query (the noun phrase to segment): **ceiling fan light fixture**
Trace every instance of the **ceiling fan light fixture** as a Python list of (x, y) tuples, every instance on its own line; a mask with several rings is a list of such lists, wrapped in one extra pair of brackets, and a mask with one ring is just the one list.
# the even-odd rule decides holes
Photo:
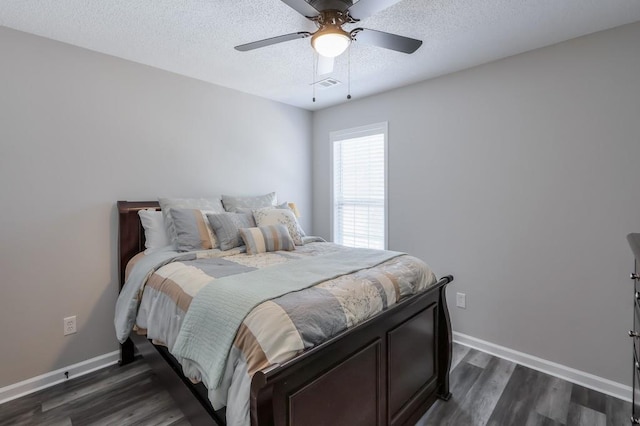
[(311, 39), (312, 46), (317, 53), (323, 56), (331, 58), (336, 57), (343, 53), (348, 47), (351, 41), (351, 35), (339, 27), (325, 27), (314, 34)]

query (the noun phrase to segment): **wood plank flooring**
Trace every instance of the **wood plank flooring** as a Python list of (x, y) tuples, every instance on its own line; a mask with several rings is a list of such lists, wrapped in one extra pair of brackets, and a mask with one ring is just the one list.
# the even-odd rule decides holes
[(464, 346), (454, 344), (454, 353), (450, 378), (452, 397), (449, 401), (437, 401), (415, 426), (467, 425), (476, 426), (624, 426), (630, 425), (631, 404), (621, 400), (510, 362)]
[[(420, 419), (416, 426), (446, 425), (459, 426), (628, 426), (631, 404), (467, 347), (455, 344), (451, 376), (452, 398), (447, 402), (439, 401)], [(57, 426), (78, 425), (141, 425), (188, 426), (189, 423), (144, 361), (140, 360), (125, 367), (113, 366), (1, 405), (0, 410), (0, 426), (37, 425)]]
[(189, 424), (168, 393), (164, 391), (148, 365), (142, 359), (124, 367), (115, 365), (21, 398), (0, 405), (0, 426), (42, 425), (52, 426), (85, 425), (143, 425), (188, 426)]

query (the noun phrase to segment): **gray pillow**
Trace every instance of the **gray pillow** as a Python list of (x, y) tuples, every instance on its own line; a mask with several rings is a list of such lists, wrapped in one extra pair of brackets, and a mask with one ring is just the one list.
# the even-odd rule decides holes
[(195, 209), (172, 208), (170, 212), (173, 222), (177, 237), (176, 244), (177, 251), (188, 251), (213, 249), (218, 247), (218, 243), (210, 223), (206, 215), (215, 211), (210, 211)]
[[(239, 207), (235, 209), (235, 213), (240, 213), (251, 214), (252, 216), (254, 208), (245, 208)], [(279, 209), (286, 209), (291, 210), (287, 202), (286, 202), (272, 206), (271, 207)], [(266, 206), (269, 207), (271, 206)]]
[(208, 199), (202, 198), (159, 198), (158, 200), (164, 217), (168, 235), (173, 245), (177, 247), (177, 235), (170, 212), (172, 208), (198, 209), (218, 213), (224, 212), (224, 210), (220, 198), (212, 198)]
[(252, 215), (241, 213), (221, 213), (219, 214), (208, 214), (207, 217), (214, 231), (221, 250), (228, 250), (243, 245), (243, 242), (239, 230), (242, 228), (248, 228), (255, 227), (256, 225)]
[(222, 195), (222, 204), (224, 205), (224, 209), (229, 212), (238, 212), (242, 209), (255, 209), (274, 206), (277, 204), (276, 192), (273, 192), (268, 194), (257, 196), (241, 197)]

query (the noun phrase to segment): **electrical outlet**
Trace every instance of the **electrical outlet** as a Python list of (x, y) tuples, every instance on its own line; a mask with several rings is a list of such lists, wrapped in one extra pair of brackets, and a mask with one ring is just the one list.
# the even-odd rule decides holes
[(456, 295), (456, 306), (463, 309), (466, 309), (466, 294), (464, 293), (459, 293), (459, 291)]
[(63, 319), (64, 331), (64, 336), (68, 335), (73, 334), (77, 332), (76, 325), (76, 316), (70, 316), (72, 317), (67, 317)]

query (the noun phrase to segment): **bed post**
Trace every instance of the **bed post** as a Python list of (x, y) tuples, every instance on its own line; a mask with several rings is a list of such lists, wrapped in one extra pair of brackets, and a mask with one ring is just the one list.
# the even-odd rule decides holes
[[(250, 394), (250, 416), (251, 426), (259, 426), (274, 424), (274, 417), (272, 401), (273, 395), (273, 386), (269, 383), (264, 371), (257, 371), (252, 378)], [(273, 368), (269, 367), (268, 370)]]
[(120, 356), (119, 365), (122, 366), (126, 365), (134, 361), (135, 358), (134, 353), (134, 345), (132, 341), (128, 338), (123, 344), (120, 344)]
[(439, 367), (438, 372), (438, 381), (440, 385), (438, 392), (438, 397), (443, 400), (448, 401), (451, 397), (451, 393), (449, 387), (449, 376), (452, 359), (452, 331), (449, 313), (446, 298), (446, 290), (447, 284), (453, 281), (453, 276), (448, 275), (442, 278), (447, 281), (439, 290), (438, 328), (438, 340), (437, 344), (441, 348), (445, 346), (446, 350), (438, 350), (438, 363)]

